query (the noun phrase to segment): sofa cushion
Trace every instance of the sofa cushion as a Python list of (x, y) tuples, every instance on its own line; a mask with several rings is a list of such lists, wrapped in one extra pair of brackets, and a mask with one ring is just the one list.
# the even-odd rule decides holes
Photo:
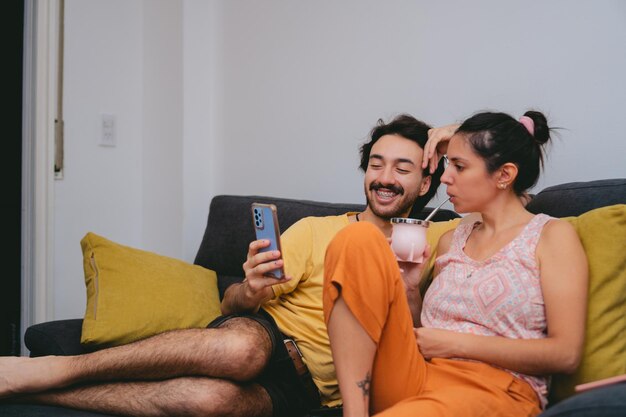
[(626, 203), (626, 179), (606, 179), (583, 182), (574, 182), (561, 184), (545, 188), (533, 197), (533, 199), (528, 203), (527, 208), (531, 213), (544, 213), (556, 217), (577, 216), (590, 210), (610, 205)]
[(220, 310), (215, 273), (211, 270), (176, 259), (122, 245), (90, 232), (81, 241), (87, 298), (87, 304), (82, 329), (81, 344), (93, 348), (114, 346), (145, 338), (172, 329), (204, 327), (220, 314)]
[(213, 270), (218, 274), (218, 284), (221, 297), (228, 286), (243, 279), (242, 265), (245, 261), (249, 243), (255, 239), (255, 235), (251, 215), (251, 203), (256, 202), (276, 205), (280, 230), (285, 230), (299, 219), (308, 215), (322, 216), (357, 210), (361, 210), (362, 206), (355, 204), (336, 204), (258, 196), (245, 196), (217, 195), (211, 201), (207, 224), (201, 244), (195, 258), (194, 263)]
[(35, 357), (51, 355), (61, 356), (76, 355), (87, 353), (89, 351), (80, 343), (82, 328), (82, 319), (68, 319), (66, 320), (58, 320), (39, 323), (28, 327), (24, 335), (24, 344), (28, 349), (31, 357)]
[(577, 217), (565, 218), (575, 227), (587, 255), (589, 266), (589, 298), (586, 328), (586, 339), (582, 361), (577, 371), (571, 375), (554, 375), (551, 393), (551, 401), (559, 401), (573, 394), (575, 385), (626, 373), (626, 217), (626, 203), (592, 210)]

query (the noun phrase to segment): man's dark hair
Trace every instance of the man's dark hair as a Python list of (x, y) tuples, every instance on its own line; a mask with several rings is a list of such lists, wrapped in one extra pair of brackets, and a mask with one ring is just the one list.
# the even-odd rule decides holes
[[(395, 117), (391, 122), (386, 123), (380, 118), (377, 124), (370, 133), (370, 140), (360, 147), (360, 156), (361, 154), (360, 168), (364, 173), (367, 169), (372, 146), (383, 136), (388, 135), (396, 135), (414, 141), (423, 149), (428, 139), (428, 130), (432, 127), (427, 124), (419, 120), (408, 114), (402, 114)], [(433, 174), (429, 174), (429, 168), (423, 169), (423, 177), (431, 176), (431, 182), (430, 187), (426, 194), (417, 198), (409, 215), (409, 217), (415, 218), (432, 198), (435, 195), (440, 184), (440, 179), (444, 169), (443, 157)]]

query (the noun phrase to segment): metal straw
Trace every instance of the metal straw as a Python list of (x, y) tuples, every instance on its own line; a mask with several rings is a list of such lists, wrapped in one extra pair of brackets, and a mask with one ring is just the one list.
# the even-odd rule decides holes
[(424, 221), (427, 222), (431, 219), (442, 206), (450, 200), (450, 198), (447, 198), (446, 200), (441, 203), (441, 204), (431, 211), (431, 212), (426, 218)]

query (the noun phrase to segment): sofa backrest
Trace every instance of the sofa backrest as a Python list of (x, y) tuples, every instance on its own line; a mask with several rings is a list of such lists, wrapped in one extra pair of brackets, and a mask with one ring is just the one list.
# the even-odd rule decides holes
[[(221, 297), (228, 286), (243, 279), (242, 265), (245, 261), (249, 243), (253, 241), (255, 237), (251, 214), (251, 206), (252, 202), (269, 203), (277, 206), (279, 224), (282, 232), (298, 220), (308, 216), (322, 216), (342, 214), (351, 211), (361, 211), (366, 207), (362, 204), (346, 203), (334, 203), (262, 196), (252, 196), (218, 195), (213, 198), (210, 205), (207, 226), (199, 249), (195, 258), (194, 263), (213, 270), (218, 274), (218, 284)], [(434, 221), (441, 221), (459, 217), (454, 211), (442, 209), (435, 214)], [(427, 207), (416, 217), (423, 219), (431, 212), (433, 208)]]
[(533, 213), (544, 213), (554, 217), (559, 217), (576, 216), (596, 208), (617, 204), (626, 204), (626, 178), (620, 179), (606, 179), (583, 182), (575, 182), (560, 184), (555, 186), (547, 187), (533, 197), (533, 199), (527, 204), (527, 209)]

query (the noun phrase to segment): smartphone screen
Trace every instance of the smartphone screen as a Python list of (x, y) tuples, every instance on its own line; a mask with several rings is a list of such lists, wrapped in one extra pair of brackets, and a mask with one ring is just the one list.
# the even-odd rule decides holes
[[(266, 239), (270, 241), (270, 245), (260, 250), (262, 252), (277, 250), (281, 251), (281, 257), (282, 253), (280, 243), (280, 231), (278, 223), (276, 206), (272, 204), (253, 203), (252, 207), (253, 223), (257, 240)], [(278, 268), (267, 273), (265, 275), (275, 278), (282, 278), (285, 276), (283, 268)]]

